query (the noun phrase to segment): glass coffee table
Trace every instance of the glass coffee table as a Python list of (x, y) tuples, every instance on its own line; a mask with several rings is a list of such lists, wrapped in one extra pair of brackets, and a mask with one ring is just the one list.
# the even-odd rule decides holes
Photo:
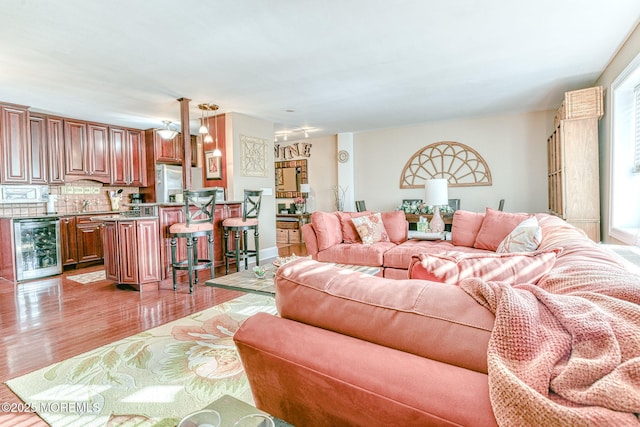
[[(257, 278), (251, 269), (213, 278), (206, 281), (205, 285), (219, 288), (263, 295), (271, 296), (275, 296), (275, 291), (274, 278), (276, 267), (271, 264), (263, 265), (267, 271), (264, 278)], [(379, 267), (344, 264), (328, 263), (336, 266), (349, 269), (371, 275), (375, 275), (380, 271)]]

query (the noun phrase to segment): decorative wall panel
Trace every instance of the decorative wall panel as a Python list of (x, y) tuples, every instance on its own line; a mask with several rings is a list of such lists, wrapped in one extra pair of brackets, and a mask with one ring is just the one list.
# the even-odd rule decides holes
[(400, 188), (423, 188), (425, 180), (435, 178), (444, 178), (448, 180), (450, 187), (475, 186), (492, 186), (492, 180), (490, 170), (487, 164), (480, 154), (469, 146), (457, 142), (447, 141), (442, 141), (427, 146), (421, 149), (412, 156), (406, 164), (402, 172), (400, 180)]

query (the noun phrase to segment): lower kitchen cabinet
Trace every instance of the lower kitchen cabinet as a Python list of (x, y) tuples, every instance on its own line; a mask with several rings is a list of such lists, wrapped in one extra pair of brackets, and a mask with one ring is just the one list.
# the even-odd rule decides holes
[(103, 258), (103, 249), (100, 225), (91, 220), (89, 216), (76, 216), (76, 233), (77, 243), (78, 263), (97, 261), (101, 261)]
[(136, 219), (128, 218), (126, 219), (106, 219), (102, 224), (102, 238), (104, 246), (104, 262), (106, 274), (106, 278), (120, 284), (128, 284), (140, 291), (148, 284), (156, 288), (160, 277), (160, 272), (158, 230), (158, 219)]
[(61, 252), (62, 266), (74, 265), (78, 263), (77, 239), (76, 236), (76, 216), (66, 216), (60, 218), (60, 230)]
[(80, 263), (95, 262), (102, 261), (103, 257), (103, 246), (100, 228), (100, 224), (90, 220), (90, 216), (81, 215), (79, 216), (67, 216), (61, 217), (60, 224), (60, 231), (62, 266), (76, 265)]

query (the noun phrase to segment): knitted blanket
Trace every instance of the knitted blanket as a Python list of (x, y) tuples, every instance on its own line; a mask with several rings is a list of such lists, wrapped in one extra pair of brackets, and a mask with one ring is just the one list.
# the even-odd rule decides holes
[(461, 281), (460, 286), (480, 303), (495, 314), (496, 319), (488, 350), (488, 372), (491, 402), (498, 423), (503, 426), (550, 425), (592, 426), (597, 425), (607, 426), (640, 425), (640, 276), (613, 267), (594, 264), (574, 265), (565, 265), (534, 285), (529, 284), (511, 285), (501, 282), (488, 282), (475, 278)]

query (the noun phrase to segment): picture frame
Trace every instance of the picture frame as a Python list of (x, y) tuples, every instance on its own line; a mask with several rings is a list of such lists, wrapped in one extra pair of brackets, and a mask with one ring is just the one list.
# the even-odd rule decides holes
[(205, 174), (207, 180), (221, 180), (222, 176), (221, 157), (214, 156), (214, 151), (205, 151), (205, 168), (206, 176)]

